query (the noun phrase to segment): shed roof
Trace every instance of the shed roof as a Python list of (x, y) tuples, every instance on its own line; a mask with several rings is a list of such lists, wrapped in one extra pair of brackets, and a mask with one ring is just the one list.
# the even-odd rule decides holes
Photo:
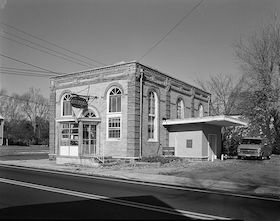
[(176, 119), (172, 119), (164, 120), (162, 124), (163, 124), (163, 126), (185, 125), (192, 124), (206, 124), (224, 127), (231, 126), (247, 126), (247, 124), (245, 121), (239, 120), (239, 119), (223, 115), (218, 115), (220, 116), (214, 116), (200, 117), (192, 118)]

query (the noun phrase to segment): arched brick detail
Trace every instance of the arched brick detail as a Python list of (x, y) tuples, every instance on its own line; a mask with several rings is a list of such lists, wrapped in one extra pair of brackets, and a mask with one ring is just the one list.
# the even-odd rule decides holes
[(121, 84), (120, 84), (116, 82), (109, 84), (106, 88), (104, 94), (104, 99), (107, 99), (107, 95), (109, 90), (114, 87), (116, 87), (120, 89), (123, 96), (124, 94), (124, 90)]
[(72, 91), (68, 89), (64, 90), (63, 90), (59, 96), (58, 101), (57, 99), (56, 103), (61, 103), (62, 98), (65, 94), (70, 93), (72, 93)]

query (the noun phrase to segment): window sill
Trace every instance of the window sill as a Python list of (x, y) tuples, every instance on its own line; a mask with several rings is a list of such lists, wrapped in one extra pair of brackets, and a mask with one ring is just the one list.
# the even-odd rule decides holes
[(155, 139), (148, 139), (147, 142), (151, 143), (155, 143), (159, 141)]
[(119, 138), (114, 138), (116, 139), (112, 138), (107, 138), (106, 141), (110, 142), (114, 141), (112, 142), (121, 141), (121, 139)]

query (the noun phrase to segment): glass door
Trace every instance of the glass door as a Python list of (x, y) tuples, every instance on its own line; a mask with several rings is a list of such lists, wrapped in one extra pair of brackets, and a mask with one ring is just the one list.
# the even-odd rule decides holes
[(82, 151), (82, 155), (95, 155), (96, 153), (96, 125), (92, 124), (83, 123), (83, 142)]

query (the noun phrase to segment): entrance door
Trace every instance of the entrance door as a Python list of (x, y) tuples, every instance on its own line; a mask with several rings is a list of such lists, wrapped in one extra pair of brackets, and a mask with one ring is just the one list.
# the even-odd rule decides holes
[(209, 134), (208, 137), (209, 146), (208, 149), (209, 156), (208, 160), (212, 160), (217, 159), (217, 135), (215, 134)]
[(82, 155), (95, 155), (96, 153), (96, 125), (92, 124), (88, 124), (84, 123), (83, 126), (83, 142), (82, 151)]

